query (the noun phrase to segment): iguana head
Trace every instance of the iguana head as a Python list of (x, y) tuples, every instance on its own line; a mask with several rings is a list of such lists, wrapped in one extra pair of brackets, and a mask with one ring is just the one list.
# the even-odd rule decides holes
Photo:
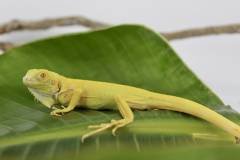
[(55, 103), (54, 96), (55, 94), (59, 92), (61, 88), (60, 77), (61, 77), (59, 74), (49, 71), (45, 69), (29, 69), (26, 74), (23, 78), (23, 82), (25, 86), (26, 85), (29, 90), (35, 97), (38, 100), (45, 105), (45, 106), (50, 107)]

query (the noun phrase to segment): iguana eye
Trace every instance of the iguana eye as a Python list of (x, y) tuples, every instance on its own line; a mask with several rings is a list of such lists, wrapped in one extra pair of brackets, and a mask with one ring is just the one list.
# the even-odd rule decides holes
[(42, 72), (42, 74), (41, 72), (39, 76), (42, 78), (45, 78), (46, 77), (46, 73)]

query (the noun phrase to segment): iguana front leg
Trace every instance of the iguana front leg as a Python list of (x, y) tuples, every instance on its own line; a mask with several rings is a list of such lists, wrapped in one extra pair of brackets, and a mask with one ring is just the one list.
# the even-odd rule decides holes
[(91, 125), (87, 128), (96, 129), (92, 131), (83, 135), (81, 139), (82, 142), (87, 138), (98, 133), (110, 128), (114, 128), (112, 129), (112, 133), (114, 136), (117, 129), (126, 125), (132, 122), (134, 118), (133, 112), (131, 110), (129, 106), (124, 99), (119, 96), (117, 96), (116, 98), (115, 96), (115, 101), (120, 112), (123, 118), (124, 119), (116, 120), (111, 120), (111, 122), (109, 123), (103, 123), (99, 125)]
[(67, 112), (69, 112), (75, 108), (79, 103), (81, 96), (81, 92), (82, 94), (81, 90), (69, 90), (65, 92), (64, 92), (62, 96), (59, 100), (61, 103), (62, 105), (65, 102), (69, 102), (68, 106), (65, 108), (64, 106), (63, 109), (56, 109), (54, 110), (50, 113), (51, 115), (60, 116)]

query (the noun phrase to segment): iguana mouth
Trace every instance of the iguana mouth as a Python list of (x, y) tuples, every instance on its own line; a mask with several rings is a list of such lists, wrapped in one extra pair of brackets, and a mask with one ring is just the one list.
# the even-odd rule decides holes
[(41, 91), (41, 88), (43, 88), (47, 85), (43, 84), (38, 84), (40, 83), (36, 82), (25, 76), (23, 78), (23, 84), (27, 86), (29, 89), (33, 89), (34, 91), (39, 93), (40, 94), (50, 96), (48, 95), (53, 95), (57, 93), (61, 90), (61, 85), (59, 81), (57, 85), (57, 90), (55, 92), (51, 93), (49, 93), (49, 94), (43, 91)]
[(30, 79), (32, 78), (30, 78), (25, 75), (22, 80), (23, 84), (27, 86), (31, 86), (38, 85), (38, 83), (37, 83), (32, 80)]

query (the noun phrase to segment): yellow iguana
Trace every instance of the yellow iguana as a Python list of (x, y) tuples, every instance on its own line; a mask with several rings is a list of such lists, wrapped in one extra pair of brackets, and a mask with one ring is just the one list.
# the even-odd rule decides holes
[[(86, 138), (112, 127), (112, 133), (114, 136), (117, 129), (133, 122), (134, 116), (131, 109), (137, 109), (141, 110), (148, 109), (164, 109), (187, 113), (205, 120), (223, 129), (236, 137), (236, 139), (240, 138), (240, 126), (231, 121), (210, 109), (205, 106), (187, 99), (174, 96), (157, 93), (146, 90), (125, 85), (87, 80), (73, 79), (65, 77), (56, 73), (43, 69), (30, 69), (23, 78), (23, 82), (34, 96), (38, 100), (44, 105), (55, 110), (51, 111), (51, 115), (60, 116), (67, 112), (71, 111), (76, 107), (83, 107), (95, 110), (108, 108), (108, 109), (118, 110), (123, 118), (119, 120), (112, 120), (108, 123), (104, 123), (97, 125), (90, 125), (89, 128), (96, 129), (82, 136), (82, 142)], [(60, 103), (62, 109), (53, 108), (52, 106)], [(110, 106), (116, 106), (110, 108)]]

